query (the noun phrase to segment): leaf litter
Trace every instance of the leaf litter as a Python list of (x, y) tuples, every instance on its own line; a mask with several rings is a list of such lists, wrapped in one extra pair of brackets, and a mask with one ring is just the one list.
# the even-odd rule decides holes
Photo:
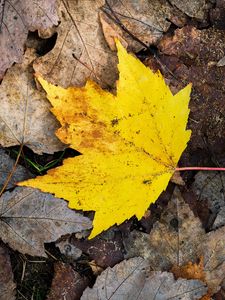
[[(223, 31), (219, 34), (215, 31), (211, 31), (208, 29), (201, 30), (195, 35), (188, 36), (188, 33), (183, 35), (184, 39), (181, 43), (176, 45), (177, 49), (181, 47), (182, 51), (179, 53), (169, 54), (163, 55), (163, 49), (161, 49), (161, 54), (157, 53), (161, 62), (160, 66), (161, 68), (163, 63), (165, 66), (170, 68), (172, 63), (172, 69), (175, 76), (171, 78), (171, 73), (165, 75), (174, 92), (183, 87), (183, 80), (188, 80), (193, 79), (194, 87), (192, 98), (195, 100), (200, 96), (198, 103), (197, 110), (193, 105), (193, 99), (191, 102), (191, 118), (190, 122), (192, 122), (191, 127), (197, 136), (192, 143), (191, 150), (188, 148), (186, 153), (182, 159), (182, 163), (187, 164), (187, 163), (196, 165), (196, 163), (208, 165), (212, 163), (215, 164), (224, 164), (224, 158), (223, 153), (225, 153), (223, 144), (224, 140), (221, 134), (223, 129), (224, 128), (220, 111), (223, 112), (220, 105), (217, 105), (223, 97), (223, 92), (220, 91), (222, 86), (223, 76), (223, 66), (217, 67), (218, 63), (224, 56), (223, 43), (218, 43), (223, 33)], [(175, 13), (175, 10), (172, 11), (169, 21), (178, 26), (183, 27), (185, 23), (190, 23), (195, 26), (201, 28), (201, 26), (211, 27), (212, 23), (214, 27), (219, 29), (219, 30), (224, 30), (224, 22), (222, 22), (223, 16), (222, 12), (224, 7), (222, 1), (217, 1), (212, 10), (209, 5), (207, 7), (205, 1), (190, 1), (186, 3), (179, 1), (171, 0), (170, 4), (179, 14)], [(220, 288), (220, 286), (225, 289), (224, 282), (222, 282), (223, 276), (223, 263), (220, 259), (221, 247), (224, 247), (223, 242), (223, 238), (221, 238), (224, 234), (222, 225), (221, 223), (217, 223), (220, 228), (215, 231), (206, 234), (204, 230), (205, 239), (209, 238), (208, 245), (207, 243), (203, 244), (206, 249), (210, 249), (208, 257), (207, 255), (207, 251), (204, 253), (208, 258), (208, 274), (210, 285), (213, 287), (214, 291)], [(112, 26), (108, 29), (114, 30), (113, 34), (109, 32), (110, 36), (114, 34), (120, 38), (124, 44), (134, 50), (133, 45), (139, 45), (131, 39), (130, 40), (124, 31), (122, 31), (120, 26), (115, 25), (115, 20), (113, 20), (114, 24), (110, 21), (107, 25)], [(69, 64), (65, 64), (67, 69), (69, 70), (74, 67), (73, 62), (70, 58), (72, 53), (78, 48), (71, 41), (70, 45), (74, 45), (71, 52), (68, 47), (64, 47), (63, 43), (61, 44), (63, 49), (62, 54), (60, 51), (56, 52), (55, 61), (57, 67), (57, 53), (61, 59), (61, 66), (64, 66), (64, 58), (69, 61)], [(68, 86), (72, 82), (71, 77), (65, 79), (60, 74), (64, 74), (63, 67), (61, 69), (60, 63), (56, 69), (53, 62), (51, 63), (52, 69), (56, 74), (52, 77), (52, 82), (57, 83), (57, 71), (61, 81), (64, 86)], [(108, 78), (108, 82), (101, 82), (101, 78), (93, 77), (95, 81), (99, 81), (102, 86), (108, 86), (113, 82), (116, 77), (116, 72), (115, 68), (112, 72), (112, 77), (114, 79)], [(210, 204), (212, 209), (214, 209), (214, 215), (219, 215), (222, 206), (219, 199), (219, 208), (215, 206), (217, 200), (210, 203), (211, 198), (206, 201)], [(213, 107), (219, 108), (212, 112), (209, 117), (207, 114), (210, 110), (210, 106), (203, 103), (206, 98), (209, 104), (215, 101), (211, 108)], [(86, 70), (81, 76), (77, 74), (79, 83), (86, 80), (86, 74), (91, 74)], [(195, 41), (195, 45), (192, 47), (193, 37), (198, 37), (200, 33), (200, 46), (203, 45), (203, 48), (199, 48), (198, 43), (198, 38)], [(200, 226), (196, 216), (195, 217), (194, 225), (195, 223), (198, 228), (199, 234), (200, 236), (203, 228)], [(176, 219), (174, 216), (170, 225), (175, 228), (177, 227)], [(69, 9), (74, 3), (71, 4), (72, 1), (64, 1)], [(103, 34), (99, 21), (97, 21), (100, 35), (103, 36)], [(201, 36), (205, 32), (208, 37), (205, 43)], [(208, 122), (202, 121), (206, 115), (206, 120), (212, 120), (212, 127)], [(196, 262), (196, 257), (195, 255), (196, 251), (192, 250), (191, 255)], [(214, 297), (222, 297), (223, 293), (223, 289)], [(163, 246), (159, 243), (157, 248), (155, 248), (156, 253)], [(192, 48), (185, 49), (189, 44), (184, 42), (186, 38)], [(75, 53), (73, 60), (77, 61), (79, 54)], [(117, 1), (110, 1), (111, 6), (117, 5)], [(48, 34), (48, 30), (42, 33), (40, 29), (39, 32), (43, 36)], [(212, 181), (216, 184), (214, 185), (216, 191), (220, 188), (217, 186), (217, 181)], [(58, 11), (59, 18), (63, 19), (63, 14)], [(123, 227), (130, 231), (130, 225), (126, 227), (126, 223)], [(103, 29), (106, 39), (108, 38), (103, 25)], [(189, 261), (185, 266), (191, 266), (192, 262)], [(88, 11), (84, 9), (81, 15), (82, 16)], [(206, 15), (209, 16), (211, 24), (209, 24)], [(170, 34), (173, 35), (173, 28), (170, 28)], [(162, 72), (166, 73), (167, 68), (163, 68)], [(187, 159), (187, 153), (191, 154), (188, 161)], [(105, 48), (111, 56), (109, 48)], [(204, 123), (207, 124), (207, 130), (205, 130)], [(101, 41), (105, 46), (104, 37)], [(138, 29), (134, 34), (138, 33), (139, 27), (134, 27)], [(201, 78), (206, 79), (206, 84), (202, 80)], [(88, 245), (87, 248), (83, 250), (84, 252), (88, 251)], [(59, 39), (59, 31), (56, 27), (58, 34), (58, 41)], [(210, 252), (213, 248), (215, 249), (214, 253)], [(188, 16), (194, 16), (194, 19), (189, 18)], [(204, 49), (202, 56), (201, 55), (201, 49)], [(82, 37), (86, 34), (84, 29)], [(215, 278), (211, 278), (211, 271), (214, 277)], [(105, 3), (99, 3), (99, 7)], [(219, 136), (213, 133), (219, 132)], [(221, 262), (221, 268), (217, 267)], [(182, 79), (178, 82), (177, 77)], [(184, 246), (183, 252), (187, 251)], [(204, 54), (205, 48), (208, 52)], [(53, 76), (51, 72), (47, 73), (52, 76)], [(200, 84), (197, 82), (200, 77)], [(198, 59), (200, 53), (200, 63)], [(204, 60), (207, 56), (207, 62)], [(192, 179), (194, 178), (194, 174), (192, 174)], [(203, 253), (204, 251), (199, 251), (199, 253)], [(180, 268), (183, 266), (179, 265), (177, 266)], [(155, 20), (159, 19), (158, 15)], [(182, 47), (182, 43), (186, 46)], [(111, 70), (109, 66), (107, 70)], [(216, 118), (212, 117), (216, 114)], [(100, 243), (100, 245), (104, 245), (104, 243)], [(196, 115), (193, 116), (193, 111)], [(201, 140), (201, 135), (204, 138)], [(199, 189), (202, 189), (199, 184)], [(112, 240), (115, 238), (112, 235)], [(184, 258), (189, 257), (184, 255)], [(196, 23), (196, 16), (198, 20)], [(196, 63), (197, 68), (194, 67)], [(148, 221), (150, 217), (146, 218)], [(175, 246), (175, 253), (177, 248)], [(142, 37), (137, 35), (138, 38)], [(96, 58), (99, 59), (100, 55)], [(198, 31), (192, 31), (195, 33)], [(44, 66), (40, 66), (41, 69)], [(216, 195), (220, 194), (216, 192)], [(133, 224), (130, 221), (129, 224)], [(142, 234), (139, 231), (138, 234)], [(64, 56), (63, 52), (66, 53)], [(104, 72), (104, 70), (99, 73)], [(190, 240), (192, 242), (191, 237)]]
[(21, 1), (11, 0), (2, 0), (0, 4), (0, 51), (1, 55), (0, 66), (0, 80), (2, 79), (5, 72), (14, 62), (21, 63), (23, 59), (24, 50), (24, 46), (29, 30), (32, 31), (39, 30), (40, 33), (51, 27), (58, 24), (58, 18), (56, 8), (56, 0), (44, 1), (46, 0), (39, 0), (38, 2), (34, 0), (25, 0)]
[(0, 213), (0, 234), (1, 238), (4, 242), (9, 244), (12, 249), (35, 256), (46, 256), (44, 245), (44, 243), (49, 243), (55, 241), (65, 234), (84, 231), (90, 229), (92, 226), (91, 221), (87, 218), (69, 209), (65, 201), (53, 197), (52, 195), (44, 193), (34, 189), (17, 187), (11, 192), (6, 192), (1, 196), (0, 201), (1, 212)]
[(33, 76), (32, 62), (36, 57), (33, 49), (28, 48), (23, 58), (23, 62), (20, 64), (15, 64), (6, 74), (1, 84), (1, 93), (0, 98), (1, 102), (0, 113), (0, 143), (3, 147), (7, 147), (22, 144), (27, 146), (35, 152), (39, 154), (46, 153), (51, 153), (62, 150), (66, 147), (56, 138), (54, 133), (58, 126), (57, 122), (50, 112), (50, 106), (44, 95), (43, 91), (37, 90)]
[(147, 261), (146, 261), (140, 257), (137, 257), (122, 261), (121, 263), (112, 268), (107, 268), (97, 279), (93, 288), (87, 288), (82, 295), (81, 300), (86, 300), (90, 299), (97, 300), (104, 300), (108, 299), (117, 300), (140, 299), (140, 300), (153, 299), (157, 300), (176, 299), (190, 300), (199, 299), (206, 294), (207, 288), (201, 281), (195, 280), (186, 280), (182, 279), (174, 280), (173, 274), (168, 272), (164, 272), (150, 271), (150, 267)]
[(193, 213), (183, 199), (177, 187), (172, 198), (164, 212), (161, 216), (160, 220), (154, 224), (153, 228), (149, 234), (133, 231), (125, 240), (126, 257), (141, 256), (147, 260), (153, 270), (160, 270), (169, 271), (174, 266), (181, 266), (186, 265), (190, 262), (196, 263), (202, 256), (203, 258), (205, 280), (212, 293), (217, 293), (224, 278), (225, 268), (225, 242), (224, 238), (225, 228), (224, 226), (214, 231), (206, 233), (199, 219)]
[(5, 245), (0, 241), (0, 299), (3, 300), (15, 300), (16, 298), (16, 285), (14, 282), (14, 278), (10, 259), (9, 252)]

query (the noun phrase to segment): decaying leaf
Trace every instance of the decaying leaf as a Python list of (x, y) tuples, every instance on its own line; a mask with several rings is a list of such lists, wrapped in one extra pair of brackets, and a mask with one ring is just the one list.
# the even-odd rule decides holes
[[(100, 19), (105, 37), (108, 44), (112, 50), (116, 50), (114, 38), (117, 37), (127, 45), (129, 45), (129, 49), (135, 52), (139, 51), (143, 48), (143, 44), (148, 45), (156, 43), (162, 36), (162, 34), (168, 30), (171, 24), (169, 21), (175, 15), (178, 27), (185, 20), (184, 16), (180, 14), (166, 1), (157, 0), (153, 1), (144, 0), (140, 2), (138, 1), (126, 1), (110, 0), (101, 8)], [(124, 26), (129, 33), (122, 29)], [(135, 38), (143, 43), (138, 42)]]
[(40, 73), (51, 82), (66, 87), (72, 85), (81, 86), (86, 82), (87, 78), (91, 78), (98, 82), (101, 82), (102, 86), (109, 86), (116, 80), (116, 57), (115, 53), (111, 52), (106, 43), (103, 35), (98, 17), (99, 8), (104, 4), (105, 0), (92, 1), (94, 0), (80, 0), (76, 1), (72, 0), (62, 0), (59, 5), (58, 12), (61, 24), (56, 28), (57, 36), (57, 40), (53, 50), (48, 53), (44, 56), (37, 59), (34, 64), (35, 71)]
[[(2, 189), (4, 184), (5, 184), (7, 178), (12, 171), (13, 167), (14, 167), (15, 161), (8, 156), (3, 149), (0, 149), (0, 190)], [(15, 170), (6, 188), (7, 189), (12, 188), (18, 181), (27, 179), (32, 177), (32, 174), (22, 166), (21, 165), (17, 165)]]
[(54, 193), (57, 197), (68, 199), (70, 208), (95, 211), (95, 217), (93, 223), (93, 230), (90, 237), (92, 238), (116, 223), (120, 224), (134, 215), (139, 219), (143, 216), (150, 203), (154, 202), (166, 187), (170, 178), (174, 172), (178, 161), (190, 137), (190, 131), (185, 129), (189, 112), (188, 105), (191, 85), (189, 85), (174, 96), (166, 85), (163, 78), (159, 72), (155, 74), (134, 57), (127, 52), (118, 41), (118, 50), (120, 78), (118, 82), (116, 96), (99, 88), (95, 83), (88, 81), (84, 88), (70, 88), (66, 89), (52, 85), (39, 76), (39, 81), (47, 92), (47, 96), (53, 106), (52, 111), (63, 126), (58, 130), (57, 135), (62, 141), (83, 154), (74, 158), (64, 160), (63, 166), (49, 171), (47, 175), (21, 183), (20, 185), (39, 188), (43, 191)]
[(164, 272), (155, 272), (150, 271), (147, 261), (139, 257), (137, 257), (132, 259), (126, 260), (117, 265), (113, 268), (107, 268), (97, 279), (93, 288), (87, 288), (82, 295), (81, 300), (93, 299), (94, 300), (107, 300), (105, 299), (120, 300), (137, 299), (144, 300), (149, 299), (160, 300), (175, 299), (190, 300), (199, 299), (206, 294), (207, 289), (201, 281), (195, 280), (191, 280), (179, 279), (175, 281), (172, 273)]
[(112, 267), (124, 259), (124, 250), (122, 238), (120, 232), (113, 232), (113, 230), (109, 230), (97, 238), (91, 240), (77, 239), (71, 237), (70, 244), (71, 248), (75, 246), (78, 251), (79, 248), (82, 252), (87, 254), (89, 258), (95, 262), (99, 268), (107, 268), (108, 266)]
[(41, 154), (42, 152), (49, 153), (62, 150), (65, 146), (55, 137), (54, 133), (57, 127), (57, 123), (55, 119), (49, 111), (50, 106), (43, 92), (36, 89), (35, 82), (33, 78), (33, 70), (31, 65), (36, 56), (33, 49), (27, 49), (26, 53), (24, 57), (23, 63), (14, 65), (6, 74), (0, 86), (0, 99), (1, 103), (0, 110), (0, 144), (5, 147), (22, 144), (22, 143), (31, 148), (35, 152)]
[(5, 246), (0, 241), (0, 299), (3, 300), (13, 300), (17, 298), (15, 296), (16, 292), (16, 285), (13, 280), (13, 275), (10, 258), (9, 254)]
[(50, 292), (48, 295), (47, 300), (80, 300), (83, 290), (87, 287), (88, 283), (88, 280), (85, 276), (81, 277), (78, 272), (74, 271), (72, 267), (69, 265), (65, 264), (61, 262), (56, 262), (54, 266), (54, 270), (55, 272)]
[(183, 199), (178, 189), (175, 189), (174, 193), (159, 221), (154, 224), (153, 228), (149, 234), (133, 231), (125, 241), (125, 246), (127, 253), (127, 257), (137, 256), (141, 256), (150, 261), (150, 264), (153, 270), (169, 270), (174, 265), (185, 265), (194, 258), (198, 256), (197, 251), (197, 247), (205, 233), (205, 231), (202, 227), (200, 220), (195, 216)]
[(35, 1), (37, 0), (26, 0), (20, 1), (14, 0), (6, 1), (2, 0), (0, 8), (0, 51), (1, 55), (0, 66), (0, 78), (1, 80), (7, 68), (9, 68), (14, 62), (21, 63), (24, 50), (24, 44), (29, 30), (33, 31), (38, 30), (43, 30), (58, 24), (58, 17), (56, 11), (56, 5), (55, 0), (51, 0), (47, 1), (43, 0)]
[(206, 4), (206, 0), (192, 0), (188, 1), (176, 0), (170, 0), (169, 2), (180, 10), (184, 13), (191, 17), (197, 18), (197, 19), (201, 20), (204, 18), (207, 11), (208, 5)]
[(198, 201), (207, 201), (207, 202), (212, 213), (212, 216), (210, 222), (213, 224), (212, 227), (214, 229), (219, 227), (225, 225), (225, 193), (224, 189), (225, 185), (225, 174), (222, 172), (199, 172), (195, 176), (195, 180), (190, 188), (196, 193)]
[(206, 234), (203, 240), (202, 245), (199, 244), (199, 252), (204, 258), (204, 266), (205, 280), (208, 286), (213, 293), (217, 292), (220, 288), (220, 284), (224, 281), (225, 267), (225, 238), (224, 240), (225, 232), (225, 225), (215, 231), (210, 232)]
[(42, 193), (36, 190), (28, 188), (17, 188), (12, 192), (5, 192), (0, 199), (0, 235), (3, 241), (11, 246), (10, 247), (21, 252), (36, 256), (46, 256), (44, 248), (44, 243), (56, 241), (61, 235), (76, 232), (80, 232), (91, 228), (91, 221), (87, 218), (69, 209), (68, 208), (66, 202), (60, 199), (57, 199), (48, 194)]
[(225, 226), (215, 231), (210, 232), (206, 234), (198, 218), (194, 216), (187, 204), (185, 204), (179, 191), (176, 189), (173, 197), (169, 203), (167, 208), (161, 217), (160, 221), (155, 223), (153, 229), (149, 234), (133, 231), (125, 241), (125, 246), (127, 253), (127, 257), (131, 257), (139, 255), (143, 257), (149, 261), (150, 265), (153, 270), (170, 270), (174, 265), (179, 266), (187, 265), (190, 262), (196, 262), (203, 256), (204, 270), (204, 274), (205, 280), (212, 293), (218, 291), (220, 285), (223, 280), (225, 271), (225, 242), (224, 238), (225, 230)]

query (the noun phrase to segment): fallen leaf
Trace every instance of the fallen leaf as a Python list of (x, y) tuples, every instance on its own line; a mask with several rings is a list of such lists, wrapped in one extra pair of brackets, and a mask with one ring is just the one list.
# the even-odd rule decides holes
[(0, 97), (1, 104), (0, 111), (0, 143), (3, 147), (7, 147), (22, 144), (26, 145), (38, 154), (44, 153), (51, 153), (62, 150), (65, 146), (55, 137), (54, 133), (58, 125), (55, 119), (49, 111), (50, 105), (46, 99), (44, 93), (41, 91), (37, 90), (33, 76), (32, 63), (36, 56), (33, 49), (27, 49), (21, 64), (17, 64), (10, 68), (4, 78), (0, 87), (1, 92)]
[(0, 299), (3, 300), (12, 300), (16, 299), (16, 285), (13, 280), (13, 275), (10, 258), (9, 254), (6, 248), (3, 244), (4, 243), (0, 242)]
[(215, 231), (212, 231), (207, 234), (204, 239), (202, 245), (199, 245), (199, 253), (203, 255), (204, 259), (204, 266), (205, 280), (212, 293), (214, 293), (218, 291), (224, 279), (225, 269), (225, 238), (224, 240), (225, 232), (225, 225)]
[(127, 52), (118, 41), (118, 50), (120, 78), (117, 87), (117, 97), (101, 89), (97, 85), (89, 81), (84, 88), (70, 88), (66, 89), (52, 85), (39, 76), (39, 81), (47, 92), (47, 96), (53, 106), (52, 111), (57, 117), (62, 125), (57, 134), (60, 139), (83, 154), (74, 158), (64, 159), (63, 166), (49, 171), (47, 175), (21, 183), (19, 185), (39, 188), (43, 191), (54, 193), (57, 197), (68, 199), (70, 208), (95, 211), (93, 230), (90, 236), (92, 238), (116, 223), (120, 224), (135, 215), (140, 219), (148, 208), (150, 203), (154, 202), (166, 187), (175, 169), (181, 154), (185, 148), (191, 133), (186, 128), (189, 110), (188, 105), (191, 85), (189, 85), (174, 96), (166, 85), (163, 78), (159, 72), (155, 74), (134, 57)]
[(40, 73), (51, 82), (66, 87), (72, 85), (81, 86), (86, 82), (87, 78), (91, 78), (105, 86), (110, 86), (115, 81), (117, 76), (116, 71), (116, 57), (115, 53), (111, 52), (106, 43), (102, 32), (98, 16), (99, 8), (104, 4), (105, 0), (92, 1), (94, 0), (80, 0), (76, 1), (72, 0), (61, 0), (58, 9), (58, 14), (60, 19), (60, 23), (56, 30), (57, 34), (57, 40), (53, 49), (48, 53), (42, 57), (38, 58), (34, 63), (34, 68), (36, 72)]
[(197, 263), (188, 262), (187, 264), (182, 266), (178, 266), (176, 265), (172, 267), (171, 271), (175, 276), (177, 278), (182, 277), (180, 278), (193, 279), (198, 279), (204, 282), (205, 278), (204, 270), (204, 266), (203, 257), (201, 257), (199, 262)]
[[(52, 83), (67, 87), (71, 85), (80, 86), (84, 85), (87, 79), (91, 78), (97, 82), (103, 87), (111, 87), (117, 78), (116, 61), (116, 54), (110, 50), (105, 41), (114, 49), (112, 38), (119, 36), (121, 40), (129, 42), (130, 49), (137, 51), (144, 47), (119, 28), (115, 23), (115, 18), (111, 22), (106, 14), (107, 8), (104, 0), (93, 1), (91, 0), (80, 0), (76, 1), (70, 0), (62, 0), (58, 8), (58, 13), (60, 20), (60, 25), (56, 28), (57, 36), (56, 44), (52, 50), (44, 56), (37, 59), (34, 63), (34, 68), (36, 72), (41, 74)], [(186, 16), (176, 9), (171, 7), (166, 1), (154, 1), (154, 4), (146, 0), (142, 1), (141, 5), (132, 1), (120, 2), (122, 1), (109, 1), (112, 7), (116, 12), (120, 12), (119, 16), (134, 36), (148, 44), (157, 41), (164, 31), (167, 31), (171, 24), (168, 20), (169, 19), (178, 26), (185, 25)], [(105, 13), (101, 10), (106, 9)], [(111, 38), (112, 32), (115, 33)]]
[(180, 10), (184, 13), (191, 17), (192, 17), (196, 18), (200, 20), (204, 19), (205, 16), (208, 10), (208, 6), (206, 2), (206, 0), (192, 0), (188, 1), (176, 0), (170, 0), (169, 2)]
[(17, 187), (11, 192), (6, 192), (1, 196), (0, 201), (1, 212), (0, 213), (0, 235), (2, 240), (15, 250), (35, 256), (46, 256), (43, 244), (55, 241), (61, 236), (70, 233), (83, 231), (91, 228), (91, 222), (88, 218), (84, 217), (80, 214), (76, 213), (68, 208), (66, 202), (60, 199), (55, 198), (51, 195), (28, 188), (21, 188)]
[(197, 246), (205, 234), (205, 230), (203, 229), (200, 221), (193, 213), (183, 199), (177, 187), (173, 195), (164, 211), (161, 215), (160, 221), (159, 221), (154, 224), (150, 234), (134, 231), (126, 238), (124, 243), (127, 254), (127, 258), (135, 256), (141, 256), (150, 261), (150, 264), (153, 270), (170, 270), (173, 265), (185, 265), (194, 258), (198, 257)]
[(193, 214), (188, 205), (183, 201), (181, 193), (176, 189), (173, 196), (159, 222), (156, 222), (150, 234), (133, 231), (124, 241), (125, 248), (127, 253), (126, 257), (141, 256), (147, 260), (153, 270), (170, 270), (174, 265), (179, 266), (187, 265), (189, 262), (196, 263), (202, 256), (204, 264), (204, 273), (205, 281), (213, 294), (217, 292), (223, 280), (225, 271), (225, 242), (224, 238), (225, 230), (225, 226), (215, 231), (206, 233), (201, 224), (200, 220)]
[(132, 259), (126, 260), (117, 265), (113, 268), (108, 268), (99, 275), (93, 288), (87, 288), (82, 295), (81, 300), (91, 299), (96, 300), (104, 300), (108, 299), (117, 300), (140, 299), (141, 300), (152, 299), (157, 300), (178, 299), (187, 300), (200, 299), (207, 291), (207, 289), (201, 281), (195, 280), (189, 280), (181, 279), (175, 280), (172, 273), (164, 272), (150, 272), (148, 262), (139, 257), (137, 257)]
[(183, 186), (185, 185), (185, 183), (182, 177), (181, 176), (179, 171), (176, 171), (173, 175), (170, 180), (172, 180), (170, 181), (178, 185)]
[(14, 62), (21, 63), (24, 51), (24, 45), (29, 31), (42, 30), (52, 27), (58, 23), (58, 17), (56, 11), (56, 1), (54, 0), (47, 1), (43, 0), (35, 1), (37, 0), (27, 0), (19, 1), (15, 0), (7, 1), (2, 0), (0, 10), (0, 51), (1, 55), (0, 66), (0, 78), (1, 80), (5, 72)]
[(58, 247), (60, 251), (67, 259), (67, 261), (72, 262), (76, 261), (77, 259), (81, 257), (82, 253), (82, 251), (73, 245), (70, 241), (70, 237), (69, 237), (64, 240), (65, 239), (63, 239), (55, 243), (56, 247)]
[(209, 208), (211, 211), (211, 218), (210, 223), (208, 227), (215, 229), (224, 225), (225, 225), (225, 196), (224, 192), (225, 180), (225, 176), (223, 172), (198, 172), (195, 176), (195, 180), (191, 186), (191, 190), (197, 195), (197, 200), (201, 202), (202, 201), (207, 201)]
[(50, 291), (48, 295), (47, 300), (80, 300), (83, 290), (87, 287), (88, 283), (88, 279), (84, 277), (82, 277), (75, 271), (73, 269), (70, 265), (65, 264), (61, 262), (56, 262), (54, 266), (54, 270), (55, 272)]
[(225, 29), (225, 4), (223, 0), (217, 0), (213, 7), (210, 11), (209, 14), (210, 18), (210, 22), (213, 26), (214, 27), (218, 29)]
[(112, 267), (124, 259), (123, 251), (124, 252), (121, 234), (118, 232), (114, 232), (108, 231), (100, 237), (96, 237), (95, 239), (89, 240), (81, 240), (71, 237), (71, 244), (79, 249), (84, 253), (87, 254), (90, 259), (94, 260), (99, 267), (105, 268), (109, 266)]
[[(3, 149), (0, 149), (0, 190), (2, 189), (4, 184), (5, 184), (7, 178), (12, 171), (13, 167), (14, 167), (15, 161), (8, 156)], [(7, 189), (14, 187), (15, 185), (18, 181), (27, 179), (32, 177), (33, 175), (21, 165), (17, 165), (15, 170), (6, 188)]]
[[(176, 17), (177, 25), (183, 24), (185, 19), (182, 14), (178, 14), (176, 10), (166, 1), (155, 0), (154, 2), (144, 0), (140, 2), (136, 1), (120, 1), (110, 0), (101, 8), (100, 19), (102, 26), (104, 35), (108, 44), (112, 50), (116, 49), (114, 38), (118, 37), (122, 43), (128, 46), (130, 50), (137, 52), (143, 49), (143, 43), (147, 46), (151, 44), (155, 44), (169, 28), (171, 24), (169, 20)], [(126, 28), (127, 32), (121, 28), (121, 25)]]

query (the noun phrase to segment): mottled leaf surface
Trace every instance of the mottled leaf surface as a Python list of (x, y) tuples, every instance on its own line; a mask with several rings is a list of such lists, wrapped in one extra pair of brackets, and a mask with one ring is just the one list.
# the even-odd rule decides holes
[(13, 274), (11, 264), (9, 253), (6, 247), (2, 244), (4, 243), (0, 242), (0, 299), (3, 300), (15, 300), (16, 298), (16, 285), (14, 282)]
[(86, 300), (90, 299), (95, 300), (105, 300), (109, 299), (116, 300), (120, 300), (137, 299), (144, 300), (148, 299), (163, 300), (173, 299), (178, 300), (178, 299), (189, 300), (199, 299), (206, 294), (207, 289), (201, 281), (195, 280), (191, 280), (179, 279), (175, 281), (172, 273), (162, 272), (150, 272), (148, 262), (139, 257), (137, 257), (132, 259), (126, 260), (117, 265), (113, 268), (107, 268), (97, 279), (93, 288), (87, 288), (82, 295), (81, 300)]
[(201, 257), (203, 258), (204, 272), (207, 284), (210, 288), (211, 292), (216, 292), (220, 287), (220, 285), (224, 278), (225, 268), (225, 239), (224, 241), (225, 226), (215, 231), (206, 233), (201, 224), (200, 220), (193, 214), (188, 205), (184, 201), (179, 191), (175, 190), (173, 197), (167, 208), (161, 217), (160, 221), (155, 223), (153, 228), (149, 235), (141, 232), (133, 231), (125, 241), (125, 246), (127, 253), (127, 257), (131, 257), (139, 255), (143, 257), (149, 261), (150, 265), (153, 270), (170, 270), (173, 265), (180, 266), (186, 265), (190, 262), (197, 262)]
[(58, 18), (56, 10), (56, 0), (47, 0), (49, 1), (41, 0), (36, 1), (34, 0), (0, 0), (0, 51), (1, 55), (0, 66), (0, 79), (2, 78), (7, 68), (9, 68), (14, 62), (21, 63), (24, 50), (24, 44), (26, 40), (29, 30), (33, 31), (38, 30), (44, 30), (58, 24)]
[(91, 228), (91, 221), (87, 218), (71, 210), (67, 207), (67, 203), (63, 200), (55, 198), (51, 195), (43, 193), (33, 189), (16, 187), (13, 192), (5, 192), (0, 199), (0, 235), (3, 241), (11, 246), (10, 247), (21, 252), (36, 256), (46, 256), (44, 248), (44, 243), (56, 241), (61, 236), (69, 233), (80, 232)]
[(26, 53), (23, 59), (23, 63), (14, 65), (5, 75), (0, 87), (0, 99), (1, 103), (0, 110), (0, 143), (3, 147), (7, 147), (22, 144), (22, 143), (30, 148), (35, 152), (39, 154), (44, 153), (51, 153), (62, 150), (65, 146), (56, 138), (54, 133), (57, 128), (58, 124), (50, 111), (50, 105), (42, 91), (37, 90), (33, 75), (32, 63), (36, 56), (33, 49), (27, 49)]
[(225, 225), (225, 193), (224, 189), (225, 185), (225, 176), (223, 172), (199, 172), (195, 175), (195, 179), (191, 187), (191, 189), (195, 192), (197, 196), (198, 202), (207, 201), (212, 214), (211, 217), (210, 223), (213, 223), (212, 228), (214, 229), (221, 226)]
[(109, 50), (104, 38), (98, 16), (99, 8), (104, 4), (105, 0), (92, 1), (94, 0), (80, 0), (76, 1), (72, 0), (61, 0), (58, 8), (59, 16), (61, 22), (56, 31), (58, 33), (56, 44), (52, 50), (44, 56), (36, 60), (34, 64), (34, 69), (51, 82), (66, 87), (71, 85), (80, 86), (84, 85), (87, 79), (91, 78), (106, 87), (111, 85), (116, 80), (116, 54)]

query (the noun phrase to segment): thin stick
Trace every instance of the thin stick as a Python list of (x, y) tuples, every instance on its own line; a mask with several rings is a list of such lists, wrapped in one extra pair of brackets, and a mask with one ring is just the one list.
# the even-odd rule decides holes
[(21, 144), (20, 147), (16, 160), (13, 167), (6, 180), (1, 190), (0, 191), (0, 196), (2, 195), (6, 188), (8, 184), (16, 169), (21, 153), (23, 148), (23, 144)]
[(179, 168), (179, 167), (174, 170), (176, 171), (190, 171), (195, 170), (210, 171), (225, 171), (225, 168), (215, 167), (183, 167)]

